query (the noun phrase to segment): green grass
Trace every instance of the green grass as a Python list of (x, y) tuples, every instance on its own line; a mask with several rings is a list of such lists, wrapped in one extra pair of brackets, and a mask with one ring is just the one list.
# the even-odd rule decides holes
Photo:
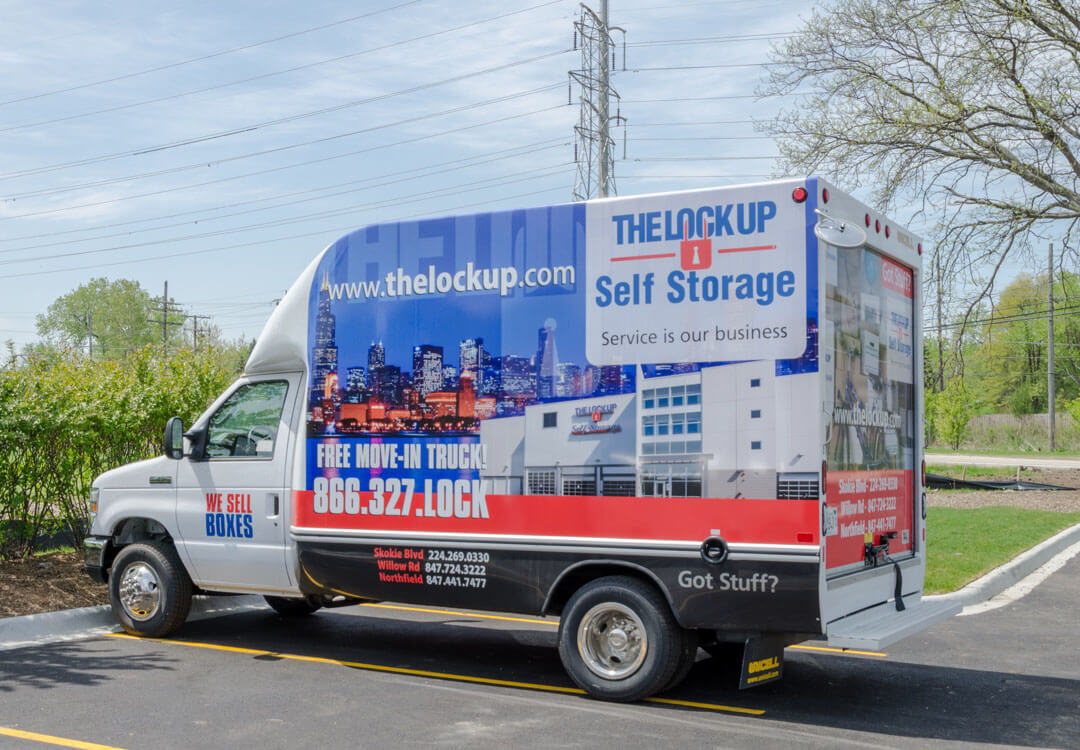
[(1008, 506), (992, 506), (977, 509), (929, 508), (927, 523), (927, 564), (924, 591), (929, 594), (954, 591), (1062, 530), (1080, 521), (1080, 513), (1065, 513), (1024, 509)]
[(1021, 457), (1051, 457), (1076, 458), (1077, 450), (1070, 448), (1060, 448), (1054, 451), (1044, 450), (991, 449), (986, 449), (962, 447), (955, 452), (950, 446), (935, 445), (926, 447), (926, 453), (948, 455), (973, 455)]
[(57, 553), (69, 553), (77, 551), (75, 547), (67, 545), (61, 545), (56, 547), (45, 549), (38, 549), (33, 552), (33, 557), (45, 556)]
[[(985, 478), (994, 478), (1013, 479), (1016, 475), (1016, 467), (1008, 467), (945, 465), (931, 464), (927, 466), (927, 473), (948, 476), (954, 478), (978, 479)], [(1031, 478), (1035, 472), (1031, 469), (1023, 468), (1020, 473), (1021, 477)]]

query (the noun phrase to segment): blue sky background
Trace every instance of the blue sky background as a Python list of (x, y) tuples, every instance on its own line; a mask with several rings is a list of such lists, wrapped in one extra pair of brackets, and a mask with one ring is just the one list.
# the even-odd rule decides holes
[[(578, 0), (371, 0), (364, 3), (183, 0), (92, 2), (77, 0), (0, 0), (0, 340), (21, 345), (36, 338), (33, 319), (57, 297), (96, 276), (136, 279), (155, 296), (167, 280), (171, 296), (190, 312), (211, 315), (226, 337), (256, 337), (276, 300), (318, 251), (355, 227), (378, 222), (570, 201), (575, 177), (573, 133), (579, 112), (577, 89), (569, 91), (567, 71), (580, 68), (580, 53), (570, 50)], [(775, 146), (752, 123), (798, 101), (798, 96), (758, 100), (753, 92), (766, 73), (769, 47), (800, 27), (814, 5), (786, 0), (663, 3), (658, 0), (611, 0), (611, 23), (626, 28), (625, 68), (621, 46), (613, 82), (628, 126), (616, 129), (616, 185), (622, 195), (741, 183), (775, 177)]]

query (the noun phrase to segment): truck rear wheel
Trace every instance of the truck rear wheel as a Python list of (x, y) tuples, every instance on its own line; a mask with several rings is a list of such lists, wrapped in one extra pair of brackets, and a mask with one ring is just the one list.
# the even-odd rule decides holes
[(573, 681), (594, 698), (626, 702), (635, 701), (666, 689), (686, 662), (687, 634), (676, 622), (666, 601), (656, 589), (630, 577), (612, 576), (592, 581), (574, 593), (564, 609), (559, 628), (559, 653), (565, 669)]
[(141, 636), (158, 637), (169, 634), (184, 622), (190, 610), (193, 585), (175, 550), (171, 545), (148, 541), (128, 545), (121, 549), (113, 563), (109, 583), (111, 608), (118, 622), (128, 633)]
[(286, 617), (297, 617), (309, 615), (321, 608), (320, 604), (314, 602), (309, 598), (292, 598), (272, 596), (264, 596), (264, 600), (279, 614)]

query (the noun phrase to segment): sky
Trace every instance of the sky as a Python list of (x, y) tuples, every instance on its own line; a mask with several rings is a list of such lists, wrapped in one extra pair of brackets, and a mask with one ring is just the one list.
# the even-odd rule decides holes
[[(0, 340), (22, 345), (37, 339), (34, 319), (57, 297), (96, 277), (135, 279), (154, 296), (168, 283), (170, 297), (190, 314), (209, 315), (226, 339), (257, 337), (274, 304), (318, 251), (351, 230), (375, 222), (542, 205), (570, 201), (575, 180), (574, 135), (580, 93), (568, 83), (568, 71), (581, 68), (581, 53), (571, 50), (578, 0), (367, 0), (357, 3), (276, 0), (109, 2), (0, 0)], [(753, 124), (794, 100), (756, 98), (771, 45), (798, 29), (813, 6), (789, 0), (731, 0), (666, 4), (656, 0), (610, 0), (610, 24), (626, 29), (612, 82), (627, 126), (616, 128), (616, 192), (625, 195), (761, 181), (776, 175), (776, 147)]]

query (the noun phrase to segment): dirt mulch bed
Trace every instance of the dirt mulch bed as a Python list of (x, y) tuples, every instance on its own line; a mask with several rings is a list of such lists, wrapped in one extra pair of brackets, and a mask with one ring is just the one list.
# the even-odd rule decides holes
[(108, 588), (91, 580), (84, 571), (82, 555), (76, 552), (59, 552), (16, 561), (0, 561), (0, 617), (14, 616), (104, 604), (108, 603)]
[[(927, 502), (930, 507), (974, 508), (999, 505), (1004, 505), (1031, 509), (1064, 512), (1080, 512), (1080, 470), (1034, 469), (1023, 474), (1022, 478), (1033, 482), (1078, 488), (1074, 490), (1057, 490), (1053, 491), (1035, 490), (927, 490)], [(998, 476), (979, 476), (978, 479), (1015, 479), (1015, 469)], [(961, 477), (962, 467), (950, 467), (949, 476)]]
[[(0, 617), (20, 615), (104, 604), (108, 603), (107, 587), (92, 581), (84, 572), (82, 554), (73, 552), (47, 554), (25, 560), (0, 562)], [(1068, 491), (930, 490), (926, 499), (931, 507), (973, 508), (996, 505), (1007, 505), (1025, 508), (1065, 512), (1080, 512), (1080, 489)], [(1036, 482), (1080, 488), (1080, 470), (1036, 470), (1024, 477)], [(1013, 472), (989, 478), (1008, 479), (1016, 476)], [(956, 467), (955, 476), (960, 476), (960, 467)]]

